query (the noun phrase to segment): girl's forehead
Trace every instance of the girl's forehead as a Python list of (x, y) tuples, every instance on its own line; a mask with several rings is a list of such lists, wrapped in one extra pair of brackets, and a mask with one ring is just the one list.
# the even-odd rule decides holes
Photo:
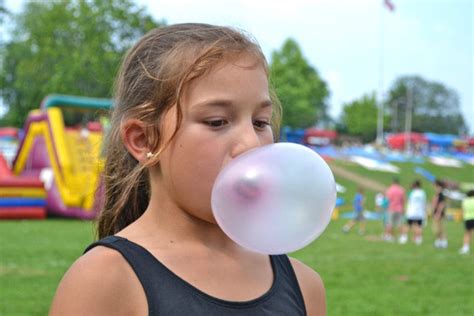
[(231, 58), (226, 58), (216, 63), (200, 76), (194, 79), (190, 83), (190, 85), (202, 84), (204, 82), (211, 80), (219, 80), (218, 83), (223, 83), (233, 79), (239, 76), (247, 76), (250, 78), (254, 77), (255, 75), (267, 77), (267, 72), (261, 61), (254, 56), (242, 55), (242, 56)]
[(207, 90), (218, 90), (224, 88), (229, 88), (238, 89), (249, 82), (256, 82), (261, 83), (256, 87), (260, 88), (262, 87), (266, 90), (268, 90), (268, 75), (264, 64), (254, 56), (243, 55), (238, 58), (227, 58), (218, 62), (202, 74), (186, 83), (183, 87), (183, 96), (196, 93), (204, 89)]
[[(225, 55), (219, 60), (208, 63), (207, 67), (204, 66), (203, 68), (207, 68), (202, 74), (192, 80), (196, 80), (204, 76), (221, 71), (224, 68), (237, 68), (248, 69), (260, 67), (267, 74), (267, 69), (265, 60), (260, 56), (251, 52), (240, 52), (242, 53), (230, 54)], [(196, 65), (196, 68), (200, 68), (200, 65)]]

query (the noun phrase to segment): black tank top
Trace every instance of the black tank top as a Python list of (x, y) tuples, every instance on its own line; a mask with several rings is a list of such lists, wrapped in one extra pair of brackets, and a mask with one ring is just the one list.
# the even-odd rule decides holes
[(165, 266), (143, 247), (124, 238), (116, 236), (109, 236), (90, 245), (85, 252), (97, 246), (103, 246), (117, 250), (131, 266), (142, 285), (147, 299), (149, 315), (258, 315), (306, 315), (303, 297), (292, 266), (286, 255), (270, 256), (274, 279), (270, 290), (258, 298), (248, 301), (238, 302), (228, 301), (213, 297), (201, 291), (179, 277)]

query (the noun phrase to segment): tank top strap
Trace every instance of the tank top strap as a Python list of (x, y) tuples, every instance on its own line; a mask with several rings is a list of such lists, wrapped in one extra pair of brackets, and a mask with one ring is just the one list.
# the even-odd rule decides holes
[(279, 280), (281, 293), (287, 293), (291, 298), (291, 300), (295, 301), (300, 308), (304, 311), (304, 314), (306, 314), (304, 299), (294, 270), (290, 260), (287, 255), (274, 255), (270, 256), (275, 268), (275, 275), (282, 279)]
[[(131, 267), (139, 280), (144, 290), (148, 302), (154, 302), (154, 293), (151, 292), (155, 288), (154, 282), (155, 278), (149, 276), (153, 275), (150, 270), (150, 266), (148, 262), (156, 260), (148, 251), (141, 247), (137, 247), (126, 239), (118, 236), (108, 236), (95, 242), (88, 246), (84, 252), (85, 253), (97, 246), (103, 246), (118, 251)], [(154, 304), (148, 303), (148, 315), (154, 315)]]

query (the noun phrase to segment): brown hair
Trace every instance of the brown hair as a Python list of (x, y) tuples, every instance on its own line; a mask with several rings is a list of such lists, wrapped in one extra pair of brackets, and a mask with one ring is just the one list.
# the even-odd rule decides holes
[(443, 189), (444, 189), (446, 185), (445, 186), (445, 182), (439, 179), (436, 179), (435, 181), (435, 185)]
[[(160, 121), (165, 113), (173, 106), (177, 107), (177, 123), (174, 133), (178, 130), (182, 116), (180, 101), (186, 84), (208, 72), (215, 65), (226, 58), (235, 58), (244, 53), (255, 56), (257, 63), (261, 64), (268, 76), (268, 66), (259, 45), (251, 38), (242, 32), (231, 28), (202, 24), (177, 24), (152, 30), (143, 37), (139, 41), (125, 56), (115, 84), (115, 103), (105, 149), (106, 161), (104, 173), (105, 185), (105, 205), (98, 218), (97, 233), (99, 238), (115, 234), (142, 215), (149, 203), (149, 179), (146, 167), (158, 163), (160, 153), (166, 146), (160, 136)], [(157, 153), (145, 164), (140, 164), (126, 149), (121, 140), (121, 123), (132, 117), (144, 122), (149, 145), (152, 153)], [(271, 98), (274, 105), (272, 124), (275, 140), (278, 136), (281, 113), (281, 108), (275, 93), (270, 89)]]

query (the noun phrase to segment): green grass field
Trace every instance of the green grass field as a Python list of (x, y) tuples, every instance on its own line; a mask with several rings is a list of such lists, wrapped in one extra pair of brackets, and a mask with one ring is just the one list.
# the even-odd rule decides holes
[[(451, 244), (447, 250), (437, 250), (432, 246), (433, 236), (430, 229), (426, 229), (424, 234), (425, 242), (421, 246), (385, 243), (378, 240), (381, 230), (381, 222), (369, 222), (367, 235), (359, 236), (355, 230), (346, 235), (340, 231), (345, 220), (340, 219), (332, 222), (322, 236), (309, 246), (291, 255), (309, 265), (319, 272), (325, 282), (327, 293), (328, 315), (471, 315), (474, 308), (474, 255), (462, 256), (457, 253), (461, 242), (463, 227), (461, 223), (449, 222), (447, 226)], [(57, 285), (63, 274), (70, 265), (93, 239), (93, 228), (90, 222), (70, 220), (48, 220), (44, 221), (5, 221), (0, 223), (0, 315), (46, 315)]]
[[(382, 227), (381, 222), (369, 222), (366, 236), (358, 236), (355, 230), (347, 235), (340, 232), (345, 220), (341, 219), (331, 222), (324, 234), (312, 244), (292, 255), (317, 270), (325, 282), (327, 293), (328, 315), (472, 315), (474, 310), (474, 254), (462, 256), (457, 253), (462, 241), (463, 226), (461, 222), (447, 222), (447, 228), (450, 245), (448, 249), (438, 250), (433, 247), (434, 239), (430, 227), (426, 227), (424, 234), (424, 243), (420, 246), (380, 242)], [(46, 315), (57, 285), (66, 270), (94, 238), (92, 223), (76, 220), (49, 220), (43, 221), (0, 221), (0, 315)], [(428, 163), (422, 166), (438, 177), (467, 182), (474, 182), (474, 166), (466, 166), (462, 169), (438, 167)], [(334, 161), (336, 165), (386, 185), (390, 184), (393, 174), (367, 170), (350, 162)], [(351, 200), (357, 188), (357, 184), (342, 178), (336, 178), (337, 182), (346, 187), (347, 191), (339, 196), (345, 197), (346, 205), (340, 208), (342, 212), (351, 210)], [(420, 177), (413, 172), (415, 164), (395, 164), (401, 168), (400, 179), (403, 186), (407, 189), (413, 180)], [(366, 190), (366, 209), (374, 210), (374, 191)], [(430, 199), (433, 194), (433, 188), (426, 180), (422, 182)]]
[(81, 253), (83, 247), (93, 240), (93, 231), (91, 222), (87, 222), (71, 220), (47, 220), (45, 221), (0, 221), (0, 315), (46, 315), (57, 284), (68, 267)]

